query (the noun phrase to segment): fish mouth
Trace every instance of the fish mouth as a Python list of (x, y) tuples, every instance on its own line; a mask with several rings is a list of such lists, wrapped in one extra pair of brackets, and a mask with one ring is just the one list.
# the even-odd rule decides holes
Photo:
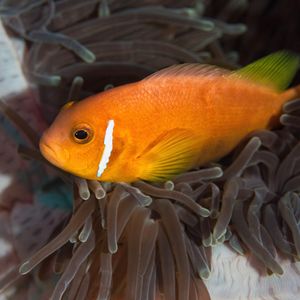
[(62, 147), (56, 146), (55, 147), (51, 145), (51, 146), (43, 141), (41, 141), (39, 147), (40, 145), (40, 150), (42, 154), (49, 162), (58, 167), (62, 167), (62, 162), (66, 160), (66, 158), (61, 159), (63, 158), (58, 154), (62, 151), (57, 151)]

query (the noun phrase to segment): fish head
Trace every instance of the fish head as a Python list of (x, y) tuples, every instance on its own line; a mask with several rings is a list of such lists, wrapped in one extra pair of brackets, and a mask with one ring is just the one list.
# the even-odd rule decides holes
[(107, 127), (107, 119), (102, 111), (100, 116), (96, 116), (93, 109), (88, 101), (82, 101), (74, 104), (68, 102), (61, 110), (52, 124), (43, 134), (40, 140), (40, 149), (43, 156), (51, 163), (57, 167), (82, 178), (91, 179), (95, 179), (98, 169), (98, 164), (104, 150), (104, 143), (105, 131)]

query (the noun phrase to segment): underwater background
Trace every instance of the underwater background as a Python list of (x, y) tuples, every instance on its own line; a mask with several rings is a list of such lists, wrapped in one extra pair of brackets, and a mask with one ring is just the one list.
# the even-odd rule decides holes
[[(156, 71), (170, 65), (186, 62), (214, 64), (231, 69), (235, 69), (271, 52), (284, 49), (300, 52), (298, 37), (300, 32), (299, 1), (244, 0), (218, 1), (176, 1), (172, 0), (116, 1), (102, 0), (92, 1), (62, 0), (10, 1), (0, 1), (0, 95), (1, 99), (0, 132), (0, 279), (1, 299), (221, 299), (298, 299), (300, 294), (300, 146), (300, 100), (295, 99), (284, 106), (281, 121), (282, 126), (276, 130), (255, 132), (241, 143), (235, 151), (220, 161), (191, 171), (163, 184), (136, 183), (129, 185), (88, 182), (65, 173), (46, 163), (39, 153), (38, 142), (41, 133), (53, 120), (61, 106), (70, 100), (79, 100), (108, 88), (139, 80)], [(299, 83), (299, 74), (293, 82)]]

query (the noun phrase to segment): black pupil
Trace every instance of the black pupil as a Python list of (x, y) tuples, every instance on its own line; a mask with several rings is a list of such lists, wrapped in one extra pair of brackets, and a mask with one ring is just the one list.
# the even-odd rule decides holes
[(75, 132), (75, 137), (80, 140), (83, 140), (87, 138), (88, 136), (88, 135), (87, 131), (83, 130), (79, 130)]

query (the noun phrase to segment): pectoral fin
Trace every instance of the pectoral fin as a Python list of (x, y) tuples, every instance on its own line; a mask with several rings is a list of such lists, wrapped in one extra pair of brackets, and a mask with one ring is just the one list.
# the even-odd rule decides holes
[(191, 131), (184, 129), (174, 129), (161, 135), (145, 149), (138, 159), (140, 167), (140, 179), (151, 181), (162, 181), (167, 180), (184, 171), (192, 167), (197, 160), (197, 153), (199, 153), (199, 138)]

